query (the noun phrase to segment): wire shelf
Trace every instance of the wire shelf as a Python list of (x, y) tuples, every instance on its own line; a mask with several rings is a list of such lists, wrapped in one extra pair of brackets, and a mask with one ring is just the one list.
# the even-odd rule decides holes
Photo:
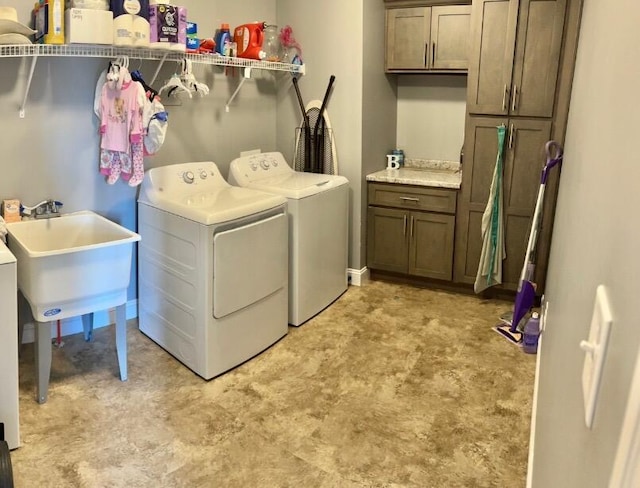
[(249, 77), (252, 69), (285, 72), (304, 75), (306, 70), (304, 65), (221, 56), (217, 54), (197, 54), (161, 49), (122, 47), (107, 45), (83, 44), (50, 45), (45, 44), (22, 44), (18, 45), (0, 45), (0, 57), (16, 57), (31, 58), (31, 65), (28, 76), (23, 100), (19, 110), (19, 117), (24, 119), (26, 104), (37, 60), (41, 57), (75, 57), (114, 58), (126, 56), (131, 59), (160, 61), (150, 85), (154, 82), (161, 68), (165, 61), (180, 61), (187, 59), (196, 64), (223, 66), (239, 68), (244, 68), (245, 75), (237, 89), (225, 106), (227, 112), (231, 102), (236, 95), (245, 79)]
[(170, 61), (180, 61), (185, 58), (190, 60), (194, 63), (210, 65), (251, 68), (273, 71), (280, 71), (303, 74), (305, 73), (305, 66), (293, 64), (267, 61), (263, 61), (233, 57), (226, 57), (215, 54), (197, 54), (159, 49), (123, 47), (82, 44), (58, 45), (35, 44), (25, 44), (21, 45), (0, 45), (0, 57), (84, 57), (115, 58), (121, 56), (127, 56), (132, 59)]

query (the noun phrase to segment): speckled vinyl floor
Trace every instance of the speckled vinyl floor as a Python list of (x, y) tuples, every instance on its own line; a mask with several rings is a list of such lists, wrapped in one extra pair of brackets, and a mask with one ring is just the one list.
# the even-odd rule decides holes
[(11, 452), (16, 488), (123, 487), (525, 487), (525, 481), (535, 356), (529, 356), (491, 330), (498, 316), (512, 307), (511, 303), (375, 281), (362, 288), (352, 287), (333, 305), (300, 328), (290, 328), (287, 336), (262, 354), (212, 381), (203, 381), (137, 330), (136, 321), (129, 321), (129, 381), (119, 382), (113, 326), (96, 330), (93, 344), (84, 343), (81, 335), (66, 337), (64, 348), (54, 350), (49, 399), (45, 405), (35, 403), (32, 346), (24, 345), (20, 362), (20, 403), (22, 447)]

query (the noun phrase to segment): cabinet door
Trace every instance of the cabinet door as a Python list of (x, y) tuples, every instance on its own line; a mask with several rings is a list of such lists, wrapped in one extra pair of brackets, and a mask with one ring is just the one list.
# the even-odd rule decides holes
[(518, 12), (518, 0), (479, 0), (474, 2), (471, 21), (471, 44), (467, 96), (467, 106), (470, 114), (483, 114), (504, 115), (508, 113), (510, 94)]
[(465, 168), (463, 175), (461, 201), (458, 207), (455, 256), (455, 282), (474, 283), (482, 250), (481, 219), (486, 207), (498, 149), (496, 126), (503, 122), (509, 128), (504, 150), (503, 192), (506, 258), (503, 262), (502, 289), (516, 290), (523, 265), (533, 212), (540, 182), (540, 174), (544, 161), (544, 146), (550, 135), (551, 120), (490, 118), (486, 117), (469, 117), (464, 147), (469, 147), (469, 157), (465, 159)]
[(445, 280), (452, 280), (452, 274), (455, 216), (425, 212), (413, 212), (410, 217), (409, 261), (408, 266), (409, 274), (414, 275)]
[(430, 35), (431, 7), (415, 7), (400, 9), (386, 9), (386, 49), (385, 66), (386, 70), (401, 69), (426, 69), (428, 62), (428, 47)]
[(461, 192), (456, 215), (456, 240), (454, 262), (454, 281), (464, 283), (474, 283), (477, 272), (482, 247), (481, 220), (488, 200), (498, 149), (497, 126), (501, 124), (508, 126), (508, 119), (497, 117), (468, 117), (466, 124), (465, 137), (465, 159), (462, 174)]
[(409, 213), (402, 210), (368, 207), (367, 265), (369, 268), (403, 273), (407, 273), (408, 254), (407, 256), (408, 235)]
[(471, 5), (458, 6), (438, 6), (432, 7), (431, 26), (431, 51), (429, 69), (468, 69)]
[(552, 117), (560, 58), (566, 6), (566, 0), (521, 0), (514, 65), (513, 81), (511, 91), (511, 100), (510, 115)]
[[(509, 119), (507, 146), (505, 150), (504, 197), (504, 215), (506, 250), (506, 258), (503, 262), (503, 281), (502, 288), (516, 291), (523, 265), (533, 215), (540, 184), (540, 176), (545, 160), (544, 147), (551, 134), (551, 120), (521, 119)], [(552, 198), (551, 192), (546, 198)]]

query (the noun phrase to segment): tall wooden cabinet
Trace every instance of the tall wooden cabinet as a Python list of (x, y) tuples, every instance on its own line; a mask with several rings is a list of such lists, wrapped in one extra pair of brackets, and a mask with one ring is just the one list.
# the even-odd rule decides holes
[[(545, 161), (544, 145), (551, 138), (563, 141), (575, 54), (581, 0), (474, 0), (471, 20), (472, 32), (467, 93), (467, 114), (462, 185), (456, 217), (456, 244), (454, 270), (454, 281), (469, 284), (475, 281), (482, 246), (481, 220), (487, 201), (498, 150), (497, 125), (504, 124), (507, 129), (504, 151), (504, 213), (506, 258), (503, 262), (503, 284), (497, 288), (516, 291), (522, 268), (543, 165)], [(536, 274), (534, 278), (538, 285), (538, 293), (543, 292), (557, 190), (557, 169), (547, 187), (542, 230), (538, 238)]]
[(467, 5), (420, 6), (405, 8), (387, 8), (386, 13), (386, 43), (385, 68), (387, 72), (425, 72), (442, 70), (467, 71), (471, 6)]
[(503, 289), (516, 290), (525, 254), (531, 219), (538, 191), (541, 166), (544, 156), (542, 149), (551, 134), (551, 121), (547, 119), (531, 119), (480, 117), (470, 117), (467, 124), (465, 138), (465, 158), (461, 196), (457, 220), (457, 249), (461, 250), (455, 265), (456, 281), (472, 284), (475, 280), (482, 247), (481, 230), (481, 219), (487, 203), (498, 148), (497, 125), (506, 124), (507, 134), (504, 150), (503, 197), (503, 216), (506, 244), (506, 258), (503, 262)]
[(480, 0), (473, 3), (472, 38), (468, 84), (467, 108), (470, 114), (485, 114), (542, 117), (552, 117), (562, 42), (566, 5), (567, 0)]

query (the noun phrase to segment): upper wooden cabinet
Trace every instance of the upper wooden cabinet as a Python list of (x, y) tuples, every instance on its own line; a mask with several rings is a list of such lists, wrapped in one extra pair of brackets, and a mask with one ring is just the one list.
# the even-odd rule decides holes
[(387, 8), (386, 13), (386, 38), (385, 71), (390, 72), (467, 72), (468, 59), (471, 9), (470, 5), (399, 8)]
[(552, 117), (555, 96), (567, 0), (474, 0), (471, 22), (471, 48), (469, 70), (467, 107), (470, 114), (481, 114), (544, 117)]

